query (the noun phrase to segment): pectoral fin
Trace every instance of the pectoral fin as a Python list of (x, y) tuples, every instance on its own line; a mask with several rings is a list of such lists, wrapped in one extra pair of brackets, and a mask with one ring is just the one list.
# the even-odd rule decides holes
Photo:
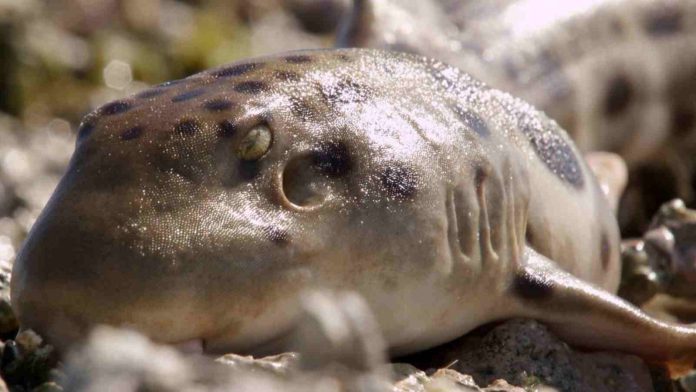
[(681, 371), (692, 367), (696, 358), (696, 328), (668, 323), (655, 319), (629, 303), (610, 293), (596, 287), (560, 269), (550, 260), (527, 247), (524, 256), (524, 262), (515, 276), (509, 289), (519, 305), (520, 316), (534, 318), (546, 324), (556, 334), (570, 344), (596, 349), (621, 351), (638, 355), (646, 359), (667, 362), (673, 371)]

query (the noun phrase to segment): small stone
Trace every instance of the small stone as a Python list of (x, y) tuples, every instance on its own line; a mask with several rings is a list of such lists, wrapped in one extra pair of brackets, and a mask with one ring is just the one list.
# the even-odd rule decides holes
[(2, 367), (2, 372), (4, 380), (11, 386), (18, 385), (35, 387), (50, 380), (51, 372), (57, 365), (58, 359), (54, 349), (49, 345), (33, 347), (36, 338), (30, 338), (30, 351), (25, 352), (18, 344), (13, 341), (7, 341), (3, 352)]
[(429, 378), (425, 372), (409, 364), (403, 363), (394, 363), (390, 365), (392, 377), (395, 381), (394, 386), (394, 390), (400, 392), (417, 392), (424, 391), (425, 389), (424, 385), (430, 381)]
[(235, 354), (227, 354), (216, 359), (215, 362), (228, 366), (236, 370), (241, 370), (260, 371), (270, 373), (275, 375), (284, 376), (292, 373), (297, 370), (300, 356), (296, 353), (283, 353), (281, 354), (255, 359), (251, 356), (243, 356)]
[(35, 351), (41, 344), (43, 340), (39, 335), (32, 330), (28, 329), (20, 332), (15, 339), (16, 342), (23, 355), (29, 354)]
[(621, 283), (619, 288), (618, 295), (637, 306), (644, 304), (654, 297), (660, 289), (661, 283), (658, 274), (649, 262), (649, 257), (646, 251), (644, 242), (639, 240), (627, 240), (622, 243), (621, 251), (622, 265), (622, 270)]
[(144, 336), (136, 332), (106, 327), (98, 327), (90, 335), (84, 346), (68, 354), (65, 367), (66, 379), (64, 386), (66, 390), (75, 391), (118, 390), (120, 391), (157, 390), (167, 391), (180, 390), (191, 382), (193, 370), (180, 354), (172, 348), (153, 344)]
[(647, 264), (657, 275), (660, 284), (659, 291), (678, 298), (696, 298), (696, 210), (687, 208), (682, 200), (676, 199), (662, 205), (660, 209), (653, 218), (650, 226), (643, 236), (642, 240), (647, 258)]
[(0, 361), (0, 367), (4, 370), (17, 359), (20, 355), (16, 342), (12, 340), (5, 341), (5, 343)]
[(303, 294), (301, 301), (303, 311), (296, 326), (293, 346), (302, 353), (302, 364), (304, 369), (314, 369), (324, 367), (331, 363), (335, 363), (356, 371), (374, 371), (382, 366), (386, 361), (386, 346), (376, 321), (367, 303), (359, 294), (352, 292), (335, 293), (320, 291), (311, 291)]
[(696, 371), (693, 371), (678, 379), (677, 384), (686, 392), (696, 392)]
[[(13, 333), (18, 329), (19, 325), (18, 321), (10, 304), (10, 283), (12, 266), (11, 263), (12, 261), (6, 258), (0, 257), (0, 335)], [(4, 245), (8, 245), (9, 239), (0, 235), (0, 250)]]
[(433, 379), (448, 379), (453, 381), (460, 385), (464, 386), (473, 387), (477, 387), (477, 386), (473, 378), (469, 375), (465, 375), (458, 372), (452, 369), (448, 368), (441, 368), (436, 371), (432, 376)]

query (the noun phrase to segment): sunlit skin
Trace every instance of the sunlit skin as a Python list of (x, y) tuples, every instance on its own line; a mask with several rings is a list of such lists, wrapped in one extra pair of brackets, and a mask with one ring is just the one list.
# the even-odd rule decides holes
[[(403, 0), (358, 0), (337, 39), (343, 46), (388, 49), (420, 54), (448, 62), (494, 87), (521, 97), (559, 122), (583, 151), (603, 150), (617, 152), (633, 167), (648, 160), (658, 160), (661, 153), (676, 154), (693, 169), (696, 130), (691, 120), (696, 112), (696, 90), (693, 83), (696, 66), (696, 2), (689, 0), (580, 0), (551, 2), (544, 0), (497, 0), (449, 2), (449, 8), (437, 1)], [(680, 189), (681, 197), (690, 197), (690, 190)]]
[(103, 106), (84, 119), (71, 165), (19, 254), (12, 277), (12, 300), (23, 328), (32, 328), (63, 348), (80, 339), (91, 326), (101, 323), (130, 326), (163, 343), (200, 342), (205, 351), (271, 351), (283, 349), (298, 310), (297, 297), (307, 288), (353, 290), (363, 295), (374, 312), (392, 354), (404, 354), (441, 344), (490, 321), (520, 316), (540, 319), (567, 341), (598, 349), (618, 349), (654, 359), (689, 361), (696, 353), (696, 330), (658, 322), (614, 296), (620, 277), (618, 234), (615, 219), (591, 173), (566, 134), (557, 124), (524, 102), (487, 86), (440, 62), (405, 54), (368, 50), (327, 50), (296, 52), (243, 61), (154, 88)]

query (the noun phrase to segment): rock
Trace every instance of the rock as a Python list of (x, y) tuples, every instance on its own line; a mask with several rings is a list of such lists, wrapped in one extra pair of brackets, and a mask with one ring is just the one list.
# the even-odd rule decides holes
[(384, 366), (385, 348), (375, 321), (364, 300), (355, 293), (312, 292), (303, 296), (303, 309), (298, 320), (298, 327), (291, 339), (303, 350), (304, 359), (294, 352), (256, 359), (250, 356), (228, 354), (213, 361), (202, 356), (184, 355), (171, 347), (156, 345), (139, 333), (110, 327), (99, 327), (93, 331), (84, 345), (68, 355), (66, 363), (64, 389), (71, 391), (89, 391), (116, 390), (125, 392), (145, 390), (168, 391), (204, 391), (211, 390), (268, 392), (275, 391), (390, 391), (391, 384)]
[(665, 292), (675, 297), (696, 298), (696, 210), (687, 209), (682, 200), (676, 199), (662, 205), (654, 217), (648, 230), (643, 237), (650, 262), (653, 267), (661, 276)]
[(104, 326), (96, 329), (91, 333), (85, 345), (68, 355), (65, 368), (65, 389), (71, 391), (138, 391), (142, 390), (163, 391), (179, 391), (191, 386), (195, 381), (195, 367), (189, 363), (173, 348), (156, 345), (137, 332), (122, 330)]
[(645, 243), (641, 240), (624, 240), (621, 245), (622, 270), (621, 283), (619, 288), (618, 295), (633, 304), (639, 306), (647, 302), (656, 295), (661, 288), (661, 282), (657, 273), (650, 263), (648, 255), (645, 249)]
[(32, 330), (25, 330), (16, 335), (15, 341), (21, 353), (25, 355), (32, 353), (41, 347), (40, 346), (43, 342), (43, 338), (36, 333)]
[[(14, 333), (19, 327), (18, 321), (11, 307), (10, 300), (10, 283), (12, 266), (10, 258), (4, 258), (0, 254), (0, 336)], [(11, 246), (4, 241), (4, 237), (0, 236), (0, 253), (2, 253), (2, 245)]]
[(430, 381), (430, 379), (425, 372), (409, 364), (403, 363), (395, 363), (390, 365), (393, 380), (395, 380), (394, 386), (394, 390), (398, 392), (420, 392), (425, 390), (424, 385)]
[[(439, 369), (429, 376), (424, 372), (410, 365), (402, 363), (392, 364), (392, 371), (396, 381), (393, 388), (393, 392), (472, 392), (476, 391), (491, 392), (525, 392), (524, 388), (511, 385), (504, 380), (495, 380), (491, 384), (484, 388), (479, 387), (471, 376), (460, 373), (450, 368), (443, 368)], [(544, 391), (556, 391), (552, 388), (543, 386), (535, 386), (534, 390), (539, 392)]]
[(35, 388), (49, 381), (52, 375), (52, 371), (57, 365), (58, 361), (58, 357), (53, 347), (44, 343), (42, 338), (32, 331), (28, 330), (19, 333), (16, 340), (7, 340), (4, 346), (0, 368), (4, 380), (13, 390), (17, 387), (28, 388)]
[(680, 378), (676, 383), (678, 385), (682, 388), (684, 392), (696, 392), (696, 371), (693, 371), (688, 374)]
[(324, 368), (329, 364), (336, 364), (357, 372), (366, 372), (375, 371), (386, 363), (386, 346), (377, 323), (366, 301), (358, 294), (354, 292), (333, 293), (322, 291), (311, 291), (303, 294), (301, 300), (302, 311), (294, 333), (292, 347), (302, 353), (302, 366), (306, 369)]
[(455, 341), (420, 354), (406, 358), (410, 362), (421, 368), (441, 367), (447, 365), (452, 369), (465, 374), (470, 374), (478, 385), (487, 385), (498, 379), (503, 379), (514, 385), (526, 388), (549, 386), (564, 391), (653, 391), (649, 368), (638, 357), (616, 353), (603, 352), (585, 353), (574, 351), (548, 331), (546, 327), (533, 320), (518, 319), (509, 321), (497, 326), (483, 335), (471, 334)]
[(277, 355), (256, 359), (251, 356), (243, 356), (235, 354), (227, 354), (216, 359), (215, 361), (231, 368), (235, 370), (265, 373), (277, 376), (287, 376), (297, 372), (298, 368), (299, 356), (297, 353), (289, 352)]
[(662, 205), (651, 221), (650, 227), (641, 239), (627, 240), (622, 243), (622, 255), (623, 265), (621, 286), (618, 294), (636, 305), (641, 306), (647, 313), (664, 320), (686, 323), (696, 322), (696, 306), (693, 301), (696, 297), (696, 210), (688, 209), (681, 200), (675, 199)]
[(447, 368), (443, 368), (438, 370), (433, 374), (428, 382), (424, 386), (426, 391), (430, 392), (451, 391), (481, 391), (471, 376), (462, 374), (454, 370)]

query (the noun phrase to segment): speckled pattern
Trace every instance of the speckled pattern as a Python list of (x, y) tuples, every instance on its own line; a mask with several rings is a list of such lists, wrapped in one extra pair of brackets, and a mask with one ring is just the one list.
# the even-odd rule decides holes
[(68, 345), (95, 323), (129, 325), (164, 343), (202, 339), (207, 351), (281, 348), (297, 312), (297, 294), (307, 287), (358, 290), (372, 307), (393, 353), (408, 353), (450, 340), (488, 321), (516, 316), (537, 317), (570, 341), (598, 348), (625, 350), (650, 357), (686, 359), (695, 353), (695, 331), (657, 322), (610, 294), (619, 284), (618, 233), (615, 220), (596, 183), (565, 132), (526, 103), (487, 86), (443, 63), (409, 55), (369, 50), (301, 51), (241, 62), (168, 83), (106, 105), (85, 117), (71, 166), (16, 259), (12, 283), (12, 300), (23, 326), (33, 328), (60, 346)]
[[(696, 82), (696, 0), (578, 0), (552, 3), (542, 0), (357, 0), (352, 14), (348, 16), (338, 40), (340, 46), (381, 48), (416, 53), (441, 60), (458, 67), (492, 86), (524, 99), (556, 120), (571, 136), (582, 151), (600, 150), (618, 152), (633, 170), (630, 188), (641, 186), (638, 171), (644, 166), (668, 168), (674, 178), (670, 197), (680, 197), (691, 203), (695, 200), (694, 187), (696, 180)], [(649, 218), (658, 206), (648, 200), (645, 206), (629, 204), (621, 216), (623, 228), (635, 231), (634, 225), (646, 225), (636, 211), (645, 208)], [(639, 189), (643, 193), (655, 192), (650, 189)]]

